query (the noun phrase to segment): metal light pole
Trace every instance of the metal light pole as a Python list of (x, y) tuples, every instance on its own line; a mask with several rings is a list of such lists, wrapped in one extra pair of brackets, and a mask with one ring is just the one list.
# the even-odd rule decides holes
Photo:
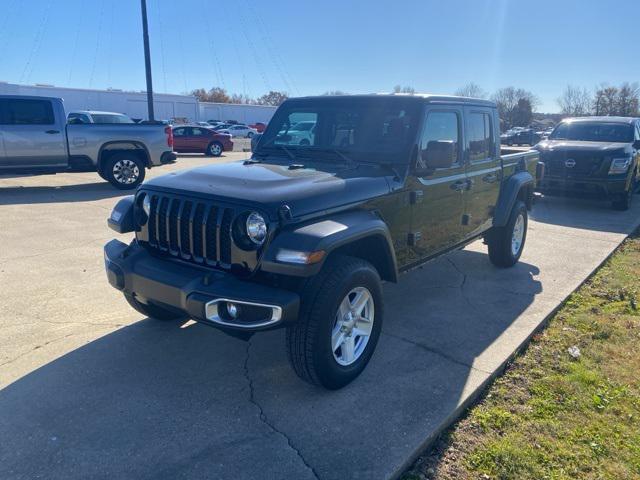
[(142, 21), (143, 27), (143, 36), (145, 60), (146, 80), (147, 99), (148, 107), (148, 113), (149, 121), (155, 121), (154, 114), (153, 93), (152, 80), (151, 67), (150, 52), (148, 30), (146, 0), (141, 0)]

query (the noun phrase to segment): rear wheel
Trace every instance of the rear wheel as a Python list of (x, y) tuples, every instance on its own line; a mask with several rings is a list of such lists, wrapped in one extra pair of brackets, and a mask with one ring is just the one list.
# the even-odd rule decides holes
[(251, 139), (254, 135), (254, 133), (250, 131), (250, 132), (247, 133), (247, 138)]
[(364, 370), (374, 351), (381, 331), (383, 316), (383, 310), (381, 280), (376, 270), (370, 263), (354, 257), (336, 256), (328, 261), (320, 274), (305, 287), (302, 297), (302, 311), (299, 320), (287, 329), (286, 338), (288, 356), (295, 373), (305, 381), (331, 389), (339, 389), (352, 381)]
[(224, 150), (224, 149), (221, 143), (217, 142), (213, 142), (208, 145), (206, 152), (207, 155), (217, 157), (221, 156)]
[(504, 227), (493, 227), (487, 236), (487, 241), (490, 260), (496, 266), (504, 268), (513, 266), (517, 263), (523, 251), (526, 239), (528, 220), (528, 216), (526, 206), (523, 201), (517, 201), (513, 208), (508, 221)]
[(165, 321), (177, 320), (186, 317), (184, 314), (178, 313), (168, 309), (163, 308), (159, 306), (150, 304), (146, 304), (139, 301), (132, 295), (124, 293), (124, 296), (128, 303), (138, 312), (150, 318)]
[(143, 161), (137, 156), (127, 153), (119, 153), (112, 156), (106, 161), (102, 171), (106, 179), (115, 187), (123, 190), (134, 189), (144, 180), (145, 174), (145, 166)]

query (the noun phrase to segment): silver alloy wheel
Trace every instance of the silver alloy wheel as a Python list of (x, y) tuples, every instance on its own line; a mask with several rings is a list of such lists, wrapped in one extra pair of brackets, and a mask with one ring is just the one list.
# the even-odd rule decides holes
[(513, 228), (512, 238), (511, 245), (511, 252), (514, 257), (518, 255), (522, 246), (525, 230), (525, 226), (524, 216), (520, 213), (517, 218)]
[(222, 147), (218, 144), (212, 144), (209, 150), (212, 155), (216, 156), (221, 154), (222, 152)]
[(139, 169), (137, 165), (134, 161), (127, 159), (123, 159), (116, 162), (113, 167), (113, 176), (116, 181), (121, 184), (131, 184), (135, 182), (139, 177), (140, 173)]
[(339, 305), (331, 335), (331, 346), (334, 358), (340, 365), (345, 366), (351, 365), (358, 360), (364, 351), (372, 334), (375, 310), (373, 297), (368, 289), (364, 287), (356, 287), (347, 294)]

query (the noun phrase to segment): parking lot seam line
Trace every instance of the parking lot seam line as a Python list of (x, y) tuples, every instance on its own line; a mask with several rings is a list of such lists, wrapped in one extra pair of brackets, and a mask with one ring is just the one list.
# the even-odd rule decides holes
[(249, 402), (257, 408), (259, 413), (258, 418), (275, 433), (283, 437), (287, 443), (290, 449), (294, 451), (308, 470), (313, 474), (314, 478), (319, 480), (320, 478), (316, 471), (306, 460), (298, 448), (293, 443), (286, 433), (278, 428), (269, 421), (262, 407), (255, 398), (255, 389), (254, 384), (249, 372), (249, 363), (251, 342), (250, 339), (246, 341), (247, 345), (244, 366), (244, 375), (247, 381), (249, 388)]
[(488, 371), (477, 367), (473, 365), (457, 359), (439, 350), (421, 343), (396, 334), (389, 333), (383, 330), (382, 334), (393, 338), (398, 340), (403, 341), (418, 347), (424, 350), (437, 355), (449, 361), (458, 365), (466, 367), (484, 374), (490, 375), (492, 373)]
[(74, 336), (78, 336), (86, 334), (86, 332), (74, 332), (76, 333), (71, 333), (64, 336), (53, 339), (46, 342), (40, 345), (35, 346), (29, 350), (22, 353), (12, 359), (2, 363), (0, 363), (0, 367), (3, 367), (13, 363), (22, 358), (34, 352), (35, 351), (45, 347), (49, 345)]

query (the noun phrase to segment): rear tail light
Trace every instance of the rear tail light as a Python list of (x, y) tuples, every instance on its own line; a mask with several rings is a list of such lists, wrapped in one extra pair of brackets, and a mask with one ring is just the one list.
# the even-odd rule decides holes
[(169, 147), (173, 148), (174, 142), (172, 127), (168, 126), (166, 127), (165, 128), (165, 133), (167, 136), (167, 144)]

